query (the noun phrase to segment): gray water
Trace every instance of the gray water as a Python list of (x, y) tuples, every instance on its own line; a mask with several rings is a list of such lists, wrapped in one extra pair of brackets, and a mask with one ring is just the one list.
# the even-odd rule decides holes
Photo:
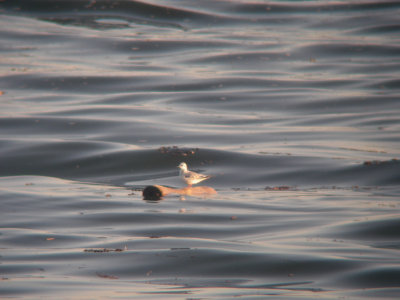
[[(400, 293), (399, 233), (400, 157), (400, 42), (400, 3), (396, 1), (110, 1), (5, 1), (0, 3), (0, 294), (1, 298), (122, 299), (242, 299), (379, 298), (396, 299)], [(183, 160), (191, 170), (214, 176), (201, 184), (216, 188), (218, 195), (202, 197), (170, 195), (153, 202), (144, 201), (141, 192), (146, 185), (156, 184), (179, 188), (183, 186), (176, 167)]]

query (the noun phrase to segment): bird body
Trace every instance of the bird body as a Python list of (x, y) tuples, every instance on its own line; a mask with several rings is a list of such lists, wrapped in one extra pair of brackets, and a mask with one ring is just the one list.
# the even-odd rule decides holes
[(186, 163), (182, 162), (178, 167), (180, 168), (180, 175), (183, 181), (186, 182), (189, 187), (190, 187), (194, 184), (200, 183), (201, 182), (205, 180), (210, 178), (211, 176), (201, 174), (191, 171), (189, 171)]

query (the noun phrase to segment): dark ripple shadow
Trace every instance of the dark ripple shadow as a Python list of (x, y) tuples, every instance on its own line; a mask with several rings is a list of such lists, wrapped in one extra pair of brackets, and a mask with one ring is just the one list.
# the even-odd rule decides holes
[(400, 241), (400, 234), (398, 230), (400, 223), (400, 219), (395, 216), (387, 216), (383, 219), (360, 221), (351, 223), (338, 226), (331, 229), (336, 232), (340, 232), (340, 236), (344, 238), (356, 240), (371, 241)]
[(247, 3), (234, 5), (235, 12), (242, 13), (248, 13), (265, 14), (265, 12), (278, 13), (313, 13), (317, 12), (326, 13), (330, 13), (346, 11), (356, 11), (354, 12), (377, 10), (388, 10), (400, 7), (399, 3), (396, 1), (383, 1), (377, 2), (362, 1), (355, 3), (308, 3), (305, 5), (302, 3), (286, 3), (282, 4), (278, 3), (266, 3), (268, 4), (260, 3)]
[[(131, 91), (137, 87), (149, 82), (151, 77), (153, 81), (155, 77), (137, 76), (127, 76), (125, 77), (119, 76), (112, 78), (103, 75), (95, 76), (74, 76), (62, 77), (46, 75), (41, 76), (26, 74), (21, 75), (11, 75), (1, 78), (2, 83), (16, 89), (49, 91), (70, 94), (78, 93), (82, 95), (86, 93), (93, 94), (94, 91), (96, 94), (113, 93), (120, 94), (126, 92)], [(160, 76), (159, 81), (162, 83), (166, 76)]]
[(358, 288), (363, 287), (367, 284), (372, 289), (389, 287), (393, 288), (397, 288), (399, 283), (398, 279), (400, 276), (400, 272), (399, 268), (389, 266), (384, 268), (380, 267), (372, 268), (349, 274), (344, 275), (339, 281), (340, 283), (347, 287)]
[(400, 32), (400, 25), (398, 24), (391, 24), (387, 25), (381, 25), (371, 26), (367, 28), (357, 29), (359, 30), (354, 30), (350, 33), (355, 34), (380, 34), (384, 33), (385, 34), (391, 33), (398, 34), (396, 33)]
[(199, 11), (195, 11), (188, 9), (180, 9), (176, 7), (160, 5), (138, 1), (124, 1), (112, 2), (103, 0), (90, 2), (84, 1), (59, 1), (55, 2), (46, 0), (24, 1), (22, 0), (17, 3), (12, 3), (7, 1), (1, 5), (11, 13), (16, 12), (38, 17), (53, 22), (65, 25), (74, 25), (92, 27), (99, 29), (121, 28), (121, 25), (113, 26), (104, 26), (95, 21), (99, 18), (113, 18), (117, 17), (126, 21), (144, 25), (185, 29), (180, 23), (187, 18), (192, 22), (214, 22), (216, 17)]
[[(140, 277), (149, 270), (152, 270), (152, 274), (156, 274), (160, 277), (205, 276), (227, 276), (235, 278), (252, 277), (261, 277), (266, 279), (283, 280), (287, 280), (289, 274), (294, 273), (301, 274), (301, 279), (306, 280), (311, 275), (320, 274), (329, 275), (338, 274), (361, 265), (360, 263), (336, 259), (322, 259), (303, 256), (289, 256), (272, 254), (252, 253), (247, 253), (232, 251), (223, 251), (203, 249), (178, 249), (174, 250), (141, 252), (129, 251), (110, 257), (107, 268), (100, 269), (100, 272), (105, 272), (111, 274), (118, 274), (126, 278), (133, 277)], [(135, 267), (125, 265), (127, 261), (136, 261)], [(96, 256), (96, 254), (88, 254), (87, 256)]]
[[(343, 185), (347, 186), (358, 185), (387, 185), (396, 184), (400, 176), (400, 163), (396, 160), (357, 165), (348, 165), (340, 163), (336, 160), (318, 159), (314, 157), (257, 155), (207, 149), (196, 149), (188, 156), (177, 148), (165, 153), (162, 149), (146, 150), (127, 150), (115, 144), (106, 144), (95, 142), (37, 142), (25, 143), (3, 140), (5, 144), (1, 151), (2, 175), (16, 175), (33, 174), (96, 182), (105, 182), (122, 185), (126, 182), (130, 182), (159, 179), (162, 185), (162, 178), (177, 176), (178, 172), (176, 166), (182, 161), (186, 161), (194, 169), (204, 171), (215, 176), (209, 180), (209, 184), (219, 187), (249, 187), (254, 186), (263, 187), (276, 184), (293, 186), (300, 185), (310, 186)], [(63, 124), (62, 127), (71, 125)]]
[(309, 56), (320, 58), (344, 58), (347, 60), (350, 58), (355, 56), (359, 58), (362, 57), (378, 57), (382, 56), (386, 57), (390, 56), (397, 57), (400, 50), (400, 46), (396, 45), (378, 45), (380, 44), (373, 45), (347, 44), (343, 43), (339, 44), (317, 44), (305, 46), (301, 48), (296, 49), (296, 53), (304, 55)]

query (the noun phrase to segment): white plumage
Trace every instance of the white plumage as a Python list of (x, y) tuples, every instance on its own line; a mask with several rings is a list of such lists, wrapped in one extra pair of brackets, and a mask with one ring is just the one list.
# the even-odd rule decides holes
[(201, 174), (191, 171), (189, 171), (186, 163), (184, 162), (183, 162), (178, 166), (180, 169), (180, 175), (183, 181), (186, 182), (189, 187), (190, 187), (194, 184), (200, 183), (201, 182), (205, 180), (210, 178), (212, 176), (209, 176)]

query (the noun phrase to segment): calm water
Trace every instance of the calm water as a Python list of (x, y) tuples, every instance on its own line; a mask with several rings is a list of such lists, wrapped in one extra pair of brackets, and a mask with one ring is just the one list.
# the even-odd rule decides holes
[[(313, 298), (334, 299), (397, 299), (400, 291), (400, 1), (182, 1), (174, 0), (130, 1), (0, 0), (0, 298), (123, 299), (307, 299)], [(190, 197), (168, 196), (156, 203), (142, 200), (141, 188), (152, 183), (181, 188), (176, 166), (183, 160), (194, 170), (214, 176), (201, 184), (217, 189), (218, 195), (210, 197)]]

